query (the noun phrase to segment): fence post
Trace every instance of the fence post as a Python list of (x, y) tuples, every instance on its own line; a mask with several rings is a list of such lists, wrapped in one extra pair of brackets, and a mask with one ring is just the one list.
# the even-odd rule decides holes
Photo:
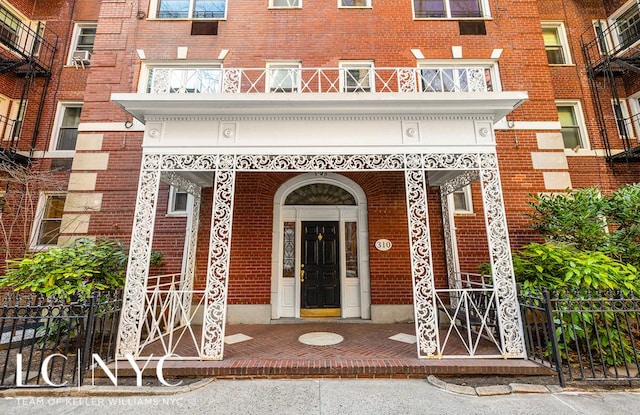
[(556, 329), (555, 324), (553, 317), (553, 308), (551, 303), (550, 294), (548, 290), (545, 288), (543, 289), (544, 303), (544, 309), (548, 324), (549, 328), (549, 332), (552, 349), (553, 358), (556, 365), (556, 371), (558, 375), (560, 386), (564, 387), (565, 383), (564, 374), (561, 366), (562, 362), (558, 344), (555, 333)]
[(83, 386), (84, 380), (85, 370), (87, 366), (87, 360), (91, 351), (91, 344), (93, 340), (94, 313), (94, 309), (96, 294), (92, 293), (89, 299), (89, 306), (86, 319), (85, 328), (85, 334), (84, 338), (83, 347), (81, 351), (81, 366), (78, 370), (79, 378), (78, 384)]

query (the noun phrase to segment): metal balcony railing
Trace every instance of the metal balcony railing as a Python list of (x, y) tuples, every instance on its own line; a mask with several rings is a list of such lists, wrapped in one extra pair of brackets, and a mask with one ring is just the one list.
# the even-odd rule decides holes
[(4, 8), (0, 8), (0, 73), (11, 70), (16, 71), (26, 70), (25, 65), (33, 64), (33, 69), (46, 75), (50, 73), (57, 42), (57, 37), (53, 32), (47, 31), (42, 23), (38, 23), (37, 27), (33, 28), (27, 25), (23, 22), (17, 19)]
[(353, 68), (247, 68), (175, 67), (156, 67), (150, 69), (147, 86), (145, 92), (163, 94), (172, 93), (229, 94), (258, 93), (360, 93), (465, 92), (490, 92), (498, 90), (498, 83), (493, 72), (493, 66), (451, 66), (408, 68), (375, 68), (371, 67)]
[(588, 68), (595, 71), (601, 70), (604, 63), (616, 59), (624, 59), (622, 60), (634, 59), (640, 55), (640, 48), (636, 44), (640, 39), (640, 20), (634, 24), (628, 25), (621, 27), (616, 24), (608, 25), (603, 22), (597, 23), (594, 27), (595, 31), (589, 30), (583, 34), (582, 46)]

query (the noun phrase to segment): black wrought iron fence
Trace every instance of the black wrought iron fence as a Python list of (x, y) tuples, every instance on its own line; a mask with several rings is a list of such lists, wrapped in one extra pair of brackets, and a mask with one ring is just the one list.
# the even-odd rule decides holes
[(564, 385), (569, 381), (602, 381), (629, 382), (640, 381), (640, 299), (617, 292), (593, 292), (582, 290), (555, 292), (545, 290), (537, 292), (520, 292), (519, 299), (523, 321), (524, 335), (529, 359), (557, 371), (560, 385)]
[(93, 363), (92, 355), (96, 354), (105, 362), (113, 360), (115, 353), (115, 345), (122, 300), (121, 291), (97, 293), (81, 301), (65, 301), (60, 299), (20, 293), (8, 293), (0, 294), (0, 388), (29, 387), (33, 386), (46, 387), (83, 385), (85, 374)]

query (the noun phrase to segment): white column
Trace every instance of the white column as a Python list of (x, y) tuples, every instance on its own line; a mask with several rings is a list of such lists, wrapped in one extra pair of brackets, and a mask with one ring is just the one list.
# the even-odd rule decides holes
[(481, 159), (480, 177), (490, 258), (492, 270), (493, 283), (497, 299), (498, 317), (502, 347), (502, 352), (505, 357), (526, 357), (521, 317), (518, 302), (516, 285), (509, 242), (509, 238), (496, 154), (482, 154)]
[(230, 170), (216, 170), (214, 179), (213, 196), (213, 203), (206, 288), (202, 340), (202, 358), (220, 361), (223, 357), (224, 339), (229, 268), (235, 176), (235, 172)]
[(414, 294), (414, 307), (416, 331), (418, 354), (419, 359), (439, 354), (439, 334), (437, 324), (437, 309), (435, 299), (435, 290), (432, 266), (427, 198), (427, 182), (424, 170), (407, 170), (405, 174), (405, 183), (407, 202), (413, 288)]
[(146, 298), (145, 290), (148, 282), (149, 268), (160, 177), (160, 155), (144, 155), (142, 161), (129, 254), (126, 278), (116, 352), (117, 357), (121, 358), (127, 355), (137, 356), (140, 351), (140, 341)]

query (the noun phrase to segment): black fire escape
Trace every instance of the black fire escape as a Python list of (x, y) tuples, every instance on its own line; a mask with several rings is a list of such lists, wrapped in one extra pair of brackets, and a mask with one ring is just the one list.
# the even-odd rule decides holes
[[(31, 154), (35, 148), (39, 125), (41, 120), (45, 102), (45, 95), (50, 81), (53, 62), (57, 44), (57, 37), (53, 32), (46, 30), (42, 23), (38, 23), (37, 27), (32, 28), (7, 12), (4, 8), (0, 8), (0, 80), (4, 86), (15, 85), (20, 91), (20, 97), (12, 102), (19, 107), (11, 113), (16, 114), (13, 120), (0, 113), (0, 163), (9, 163), (29, 164)], [(21, 142), (24, 121), (27, 109), (27, 101), (29, 105), (29, 119), (34, 121), (33, 131), (30, 143)]]
[[(590, 31), (582, 37), (582, 49), (585, 59), (591, 89), (593, 97), (599, 132), (605, 148), (607, 161), (611, 163), (618, 162), (640, 162), (640, 142), (634, 137), (633, 130), (634, 126), (640, 126), (640, 113), (628, 118), (623, 111), (620, 90), (624, 91), (625, 84), (640, 82), (640, 22), (622, 30), (614, 25), (608, 26), (603, 23), (596, 27), (596, 33)], [(618, 129), (619, 137), (610, 138), (611, 127), (607, 128), (605, 114), (613, 111)], [(613, 153), (612, 149), (622, 149), (622, 151)], [(619, 140), (623, 141), (622, 146), (618, 145)]]

